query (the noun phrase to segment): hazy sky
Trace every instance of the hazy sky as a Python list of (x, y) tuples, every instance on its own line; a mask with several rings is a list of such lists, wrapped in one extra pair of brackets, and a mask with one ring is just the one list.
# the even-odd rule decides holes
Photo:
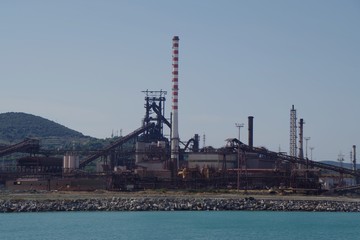
[(206, 136), (206, 145), (221, 147), (225, 144), (225, 139), (239, 135), (234, 122), (245, 123), (245, 127), (241, 129), (241, 140), (247, 142), (247, 116), (254, 115), (254, 145), (266, 147), (274, 151), (289, 151), (290, 108), (294, 104), (297, 111), (297, 117), (305, 120), (304, 137), (311, 137), (307, 145), (314, 147), (313, 156), (314, 160), (337, 159), (339, 152), (343, 153), (347, 162), (353, 145), (360, 145), (360, 0), (347, 0), (261, 1), (219, 0), (157, 1), (63, 0), (59, 1), (43, 0), (1, 0), (0, 5), (0, 74), (1, 79), (0, 96), (0, 112), (26, 112), (49, 119), (90, 136), (104, 138), (121, 129), (125, 135), (140, 127), (145, 111), (143, 89), (168, 91), (166, 109), (169, 118), (171, 105), (171, 55), (172, 37), (177, 34), (180, 38), (179, 87), (179, 128), (181, 141), (187, 141), (196, 133)]

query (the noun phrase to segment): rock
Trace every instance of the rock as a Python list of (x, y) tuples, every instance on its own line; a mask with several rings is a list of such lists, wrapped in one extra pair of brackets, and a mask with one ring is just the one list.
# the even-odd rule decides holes
[(225, 198), (221, 199), (201, 198), (193, 198), (189, 197), (177, 198), (158, 197), (148, 198), (113, 198), (106, 199), (90, 199), (68, 200), (44, 200), (40, 201), (26, 200), (0, 200), (0, 212), (6, 213), (15, 212), (32, 212), (55, 211), (195, 211), (209, 211), (230, 210), (243, 211), (241, 210), (256, 211), (323, 211), (360, 212), (360, 203), (356, 202), (318, 201), (257, 200), (252, 197), (241, 199), (237, 199)]

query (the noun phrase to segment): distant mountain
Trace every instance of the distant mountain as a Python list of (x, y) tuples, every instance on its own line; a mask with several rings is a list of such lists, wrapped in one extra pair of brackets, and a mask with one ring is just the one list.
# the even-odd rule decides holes
[(68, 150), (91, 151), (101, 149), (113, 142), (117, 138), (99, 139), (88, 136), (85, 136), (79, 132), (66, 127), (53, 121), (35, 115), (19, 112), (9, 112), (7, 113), (0, 113), (0, 146), (15, 144), (22, 141), (27, 138), (34, 138), (40, 140), (41, 149), (46, 150)]
[(24, 139), (29, 137), (38, 138), (47, 138), (51, 137), (64, 138), (81, 138), (85, 137), (82, 133), (72, 130), (64, 126), (44, 118), (30, 114), (18, 112), (9, 112), (0, 114), (0, 139), (4, 142), (13, 142)]

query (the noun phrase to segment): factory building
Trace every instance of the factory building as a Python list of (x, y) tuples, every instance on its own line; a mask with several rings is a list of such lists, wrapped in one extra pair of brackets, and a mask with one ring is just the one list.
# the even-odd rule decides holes
[[(150, 90), (142, 91), (145, 95), (145, 114), (140, 127), (127, 135), (115, 139), (113, 143), (100, 150), (86, 154), (71, 152), (66, 153), (62, 158), (34, 157), (39, 151), (39, 141), (29, 140), (0, 149), (0, 157), (18, 151), (28, 153), (32, 156), (18, 159), (16, 174), (10, 173), (1, 175), (0, 181), (5, 182), (9, 189), (30, 189), (83, 190), (92, 190), (98, 188), (113, 190), (128, 190), (166, 187), (171, 188), (201, 188), (263, 189), (276, 187), (302, 189), (321, 189), (320, 183), (325, 187), (334, 186), (334, 182), (324, 176), (320, 181), (321, 173), (319, 169), (331, 170), (355, 179), (353, 183), (359, 179), (360, 175), (356, 168), (356, 159), (354, 146), (354, 169), (347, 169), (318, 163), (304, 157), (303, 150), (303, 118), (299, 123), (299, 132), (297, 128), (297, 118), (294, 106), (290, 109), (290, 155), (270, 151), (265, 148), (255, 147), (253, 135), (254, 127), (254, 116), (248, 116), (248, 144), (243, 143), (238, 139), (228, 139), (225, 146), (217, 149), (213, 148), (199, 148), (199, 138), (197, 134), (186, 142), (181, 141), (179, 131), (179, 36), (173, 36), (172, 43), (171, 116), (165, 115), (166, 91), (154, 91)], [(170, 136), (165, 135), (166, 130), (170, 131)]]

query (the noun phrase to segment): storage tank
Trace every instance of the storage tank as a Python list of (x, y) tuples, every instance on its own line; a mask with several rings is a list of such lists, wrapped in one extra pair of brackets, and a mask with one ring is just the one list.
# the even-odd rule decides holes
[(63, 156), (63, 169), (66, 169), (67, 167), (67, 156)]
[(67, 173), (79, 168), (79, 162), (80, 164), (79, 157), (74, 155), (68, 155), (68, 154), (64, 156), (63, 161), (63, 172)]
[(78, 169), (79, 167), (79, 157), (77, 156), (72, 155), (68, 156), (69, 158), (68, 163), (69, 161), (69, 169), (73, 170), (74, 169)]
[(68, 163), (69, 156), (67, 155), (66, 154), (63, 158), (63, 172), (68, 172), (69, 166), (69, 161)]

